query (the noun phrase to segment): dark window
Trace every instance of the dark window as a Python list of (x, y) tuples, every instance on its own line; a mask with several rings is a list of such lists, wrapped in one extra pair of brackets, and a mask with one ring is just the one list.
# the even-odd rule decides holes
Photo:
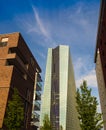
[(100, 39), (100, 43), (102, 46), (102, 39)]
[(106, 45), (106, 42), (103, 43)]
[(0, 47), (2, 47), (7, 46), (7, 42), (0, 42)]
[(7, 60), (5, 64), (7, 66), (11, 66), (12, 64)]
[(8, 54), (15, 53), (17, 52), (13, 51), (16, 49), (10, 48), (9, 47)]
[(26, 97), (28, 101), (30, 101), (31, 93), (29, 89), (27, 87), (26, 93)]
[(104, 56), (104, 51), (102, 51), (102, 55)]
[(104, 66), (106, 69), (106, 64)]

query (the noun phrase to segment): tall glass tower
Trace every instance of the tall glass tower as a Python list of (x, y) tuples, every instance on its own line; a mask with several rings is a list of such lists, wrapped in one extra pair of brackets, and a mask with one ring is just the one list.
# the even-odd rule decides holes
[(42, 127), (43, 123), (44, 115), (47, 114), (48, 114), (52, 127), (53, 130), (80, 130), (79, 122), (76, 107), (76, 100), (75, 98), (76, 94), (76, 90), (74, 76), (73, 68), (71, 59), (70, 55), (70, 51), (68, 46), (60, 45), (54, 49), (50, 48), (48, 50), (47, 64), (46, 69), (45, 81), (44, 88), (44, 92), (42, 96), (41, 118), (40, 121), (40, 127)]

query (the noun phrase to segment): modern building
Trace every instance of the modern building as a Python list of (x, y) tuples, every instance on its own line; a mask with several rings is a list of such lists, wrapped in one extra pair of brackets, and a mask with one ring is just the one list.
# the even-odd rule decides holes
[[(0, 128), (4, 128), (5, 127), (3, 123), (3, 121), (5, 117), (6, 108), (9, 100), (10, 100), (13, 93), (13, 89), (15, 86), (18, 90), (20, 97), (21, 97), (24, 104), (24, 120), (23, 127), (24, 125), (24, 130), (30, 130), (31, 123), (32, 107), (33, 102), (33, 95), (35, 95), (34, 91), (36, 90), (39, 91), (41, 90), (41, 85), (39, 84), (41, 80), (41, 76), (40, 75), (41, 69), (38, 64), (36, 60), (29, 49), (21, 34), (19, 33), (13, 33), (9, 34), (1, 34), (0, 37)], [(39, 106), (35, 104), (33, 110), (39, 109), (40, 106)], [(40, 95), (36, 93), (36, 98), (34, 98), (35, 99), (40, 99)], [(35, 118), (37, 119), (37, 115)], [(36, 82), (35, 80), (36, 78)]]
[(41, 116), (40, 121), (40, 127), (44, 126), (43, 125), (43, 123), (44, 115), (47, 114), (50, 120), (52, 128), (52, 130), (80, 130), (79, 122), (76, 107), (76, 98), (75, 100), (76, 92), (76, 88), (75, 84), (73, 68), (72, 61), (70, 56), (70, 52), (69, 47), (64, 45), (61, 45), (53, 49), (51, 48), (48, 49), (47, 63), (46, 68), (45, 80), (44, 87), (44, 92), (42, 96)]
[(97, 41), (96, 44), (95, 56), (96, 70), (97, 80), (98, 84), (99, 94), (100, 98), (101, 108), (103, 114), (104, 126), (104, 130), (106, 130), (106, 0), (101, 0), (100, 13), (98, 25)]

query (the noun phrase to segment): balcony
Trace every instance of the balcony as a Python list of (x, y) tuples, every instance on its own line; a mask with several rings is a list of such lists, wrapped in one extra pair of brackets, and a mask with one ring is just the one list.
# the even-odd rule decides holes
[(8, 54), (7, 57), (7, 59), (15, 59), (16, 57), (16, 53), (11, 53), (13, 54)]
[(41, 100), (41, 93), (38, 91), (36, 91), (36, 100)]
[(42, 84), (39, 82), (37, 82), (36, 86), (36, 90), (39, 91), (43, 90), (42, 89)]
[(24, 73), (28, 71), (27, 70), (26, 66), (23, 61), (22, 61), (18, 55), (15, 54), (17, 53), (10, 53), (12, 54), (8, 54), (7, 57), (7, 66), (10, 65), (14, 65), (15, 66)]
[(42, 81), (40, 74), (38, 73), (37, 77), (37, 81), (39, 82), (43, 82)]
[(40, 121), (40, 115), (34, 111), (32, 113), (33, 117), (32, 118), (32, 122)]
[(34, 101), (34, 110), (35, 110), (39, 111), (40, 109), (40, 103), (36, 101)]

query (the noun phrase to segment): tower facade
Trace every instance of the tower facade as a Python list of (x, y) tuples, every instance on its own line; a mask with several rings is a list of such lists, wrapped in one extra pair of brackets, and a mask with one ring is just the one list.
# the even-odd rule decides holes
[(101, 0), (100, 13), (98, 25), (97, 40), (96, 46), (95, 57), (96, 69), (96, 73), (98, 85), (99, 94), (100, 98), (101, 109), (103, 114), (104, 126), (104, 130), (106, 130), (106, 0)]
[(44, 126), (43, 125), (43, 121), (45, 113), (46, 114), (48, 114), (52, 128), (54, 130), (78, 130), (80, 129), (79, 124), (78, 116), (77, 114), (75, 97), (76, 95), (76, 90), (74, 76), (73, 68), (71, 59), (70, 55), (70, 51), (68, 46), (64, 46), (63, 45), (59, 46), (54, 49), (50, 48), (48, 49), (48, 53), (45, 78), (44, 88), (44, 92), (42, 96), (41, 116), (40, 121), (40, 127)]
[[(17, 32), (18, 33), (5, 34), (1, 34), (0, 37), (0, 128), (6, 129), (5, 128), (3, 121), (4, 122), (5, 115), (8, 102), (10, 100), (13, 93), (13, 88), (16, 87), (18, 91), (24, 105), (24, 121), (22, 125), (24, 129), (24, 130), (28, 130), (30, 129), (31, 117), (32, 113), (33, 95), (35, 88), (34, 86), (35, 82), (35, 77), (37, 80), (36, 90), (40, 90), (41, 86), (37, 83), (41, 81), (41, 79), (40, 75), (41, 69), (36, 60), (29, 49), (26, 43), (21, 34)], [(36, 99), (39, 98), (37, 94), (36, 92)], [(38, 107), (36, 103), (34, 106), (35, 108)], [(37, 118), (37, 117), (38, 116), (34, 117)]]

